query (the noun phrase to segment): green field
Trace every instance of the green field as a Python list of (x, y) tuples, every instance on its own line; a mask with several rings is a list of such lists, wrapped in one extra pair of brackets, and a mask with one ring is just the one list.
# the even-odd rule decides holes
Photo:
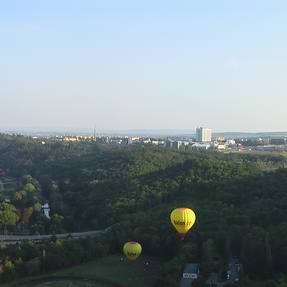
[(108, 281), (122, 285), (128, 287), (144, 287), (153, 286), (157, 278), (159, 270), (154, 267), (149, 267), (147, 268), (144, 264), (146, 258), (141, 258), (135, 262), (121, 261), (121, 256), (111, 256), (100, 260), (78, 266), (70, 268), (54, 273), (55, 275), (76, 276), (84, 276), (91, 277)]
[(89, 283), (85, 282), (85, 283), (77, 281), (78, 280), (64, 280), (56, 281), (50, 280), (52, 281), (47, 281), (40, 283), (28, 285), (28, 284), (24, 286), (42, 287), (109, 287), (109, 285), (104, 285), (100, 283)]
[[(121, 261), (122, 255), (113, 255), (105, 258), (55, 272), (52, 273), (48, 276), (25, 279), (22, 281), (15, 282), (6, 286), (29, 286), (40, 287), (44, 286), (51, 287), (112, 287), (116, 286), (129, 287), (151, 287), (155, 284), (160, 272), (160, 264), (151, 262), (149, 257), (143, 257), (134, 262), (129, 262), (125, 259)], [(148, 261), (152, 263), (147, 267), (144, 263)]]

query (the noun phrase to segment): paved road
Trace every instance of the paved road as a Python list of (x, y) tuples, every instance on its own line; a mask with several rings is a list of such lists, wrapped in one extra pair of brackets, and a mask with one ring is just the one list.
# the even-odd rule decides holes
[(15, 243), (28, 240), (33, 241), (46, 241), (50, 239), (54, 236), (59, 239), (63, 239), (69, 237), (76, 239), (88, 237), (96, 237), (107, 232), (110, 228), (111, 227), (101, 230), (95, 230), (83, 232), (69, 233), (56, 234), (40, 235), (0, 235), (0, 243), (11, 244), (15, 244)]

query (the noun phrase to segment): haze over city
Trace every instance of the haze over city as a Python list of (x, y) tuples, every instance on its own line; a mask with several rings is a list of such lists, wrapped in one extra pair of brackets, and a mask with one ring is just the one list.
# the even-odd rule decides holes
[(286, 11), (287, 5), (286, 1), (166, 1), (37, 1), (2, 1), (0, 5), (0, 101), (1, 105), (0, 129), (36, 129), (41, 130), (92, 129), (95, 123), (99, 130), (162, 129), (186, 129), (193, 130), (200, 125), (209, 127), (216, 131), (285, 131), (287, 98), (286, 93), (286, 56), (287, 40), (285, 36), (287, 25)]

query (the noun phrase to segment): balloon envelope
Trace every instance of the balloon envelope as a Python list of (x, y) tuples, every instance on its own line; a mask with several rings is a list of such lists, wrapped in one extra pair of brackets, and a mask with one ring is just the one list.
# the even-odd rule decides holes
[(184, 236), (194, 224), (196, 219), (196, 216), (192, 209), (186, 208), (175, 208), (171, 213), (170, 218), (171, 222), (177, 231), (181, 236)]
[(131, 260), (136, 260), (140, 255), (142, 251), (142, 247), (141, 246), (138, 242), (132, 241), (125, 243), (123, 247), (123, 252), (128, 259)]

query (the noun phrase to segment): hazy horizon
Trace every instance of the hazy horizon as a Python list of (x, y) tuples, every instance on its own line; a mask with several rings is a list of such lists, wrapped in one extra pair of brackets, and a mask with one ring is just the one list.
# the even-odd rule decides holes
[(285, 36), (287, 25), (287, 2), (282, 0), (226, 1), (149, 1), (140, 2), (130, 1), (97, 1), (87, 0), (79, 1), (67, 0), (59, 1), (13, 0), (0, 3), (0, 35), (1, 39), (0, 54), (0, 130), (11, 129), (39, 129), (43, 131), (57, 129), (92, 129), (95, 123), (98, 130), (193, 130), (198, 126), (206, 126), (215, 131), (238, 132), (283, 132), (287, 130), (286, 123), (287, 90), (285, 77), (287, 64), (287, 40)]
[[(96, 134), (135, 134), (133, 135), (140, 134), (149, 134), (160, 135), (191, 134), (195, 135), (196, 132), (196, 128), (184, 129), (172, 129), (164, 128), (162, 129), (158, 128), (158, 129), (147, 128), (145, 129), (96, 129)], [(11, 132), (34, 134), (37, 133), (51, 133), (70, 134), (68, 133), (74, 134), (78, 133), (81, 134), (89, 134), (93, 135), (94, 132), (94, 128), (84, 128), (62, 127), (55, 127), (45, 128), (37, 127), (15, 128), (11, 127), (5, 128), (0, 128), (0, 133)], [(233, 130), (228, 131), (224, 130), (212, 130), (213, 134), (287, 134), (287, 130), (272, 130), (268, 131), (268, 130), (255, 131)]]

